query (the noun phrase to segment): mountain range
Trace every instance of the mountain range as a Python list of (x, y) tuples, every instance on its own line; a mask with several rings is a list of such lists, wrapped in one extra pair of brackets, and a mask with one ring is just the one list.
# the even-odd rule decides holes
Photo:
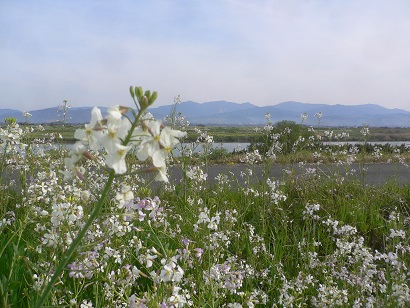
[[(365, 124), (375, 127), (410, 127), (410, 111), (399, 109), (389, 109), (375, 104), (353, 105), (342, 105), (312, 104), (291, 101), (269, 106), (257, 106), (250, 103), (239, 103), (223, 101), (216, 101), (201, 103), (187, 101), (177, 105), (176, 112), (182, 114), (192, 125), (228, 125), (232, 126), (241, 125), (262, 125), (266, 123), (265, 114), (270, 113), (272, 123), (284, 120), (294, 121), (301, 124), (301, 114), (305, 113), (309, 116), (304, 123), (308, 125), (318, 125), (318, 120), (314, 115), (320, 111), (323, 115), (320, 121), (321, 126), (329, 127), (344, 126), (353, 127)], [(28, 111), (33, 116), (29, 119), (29, 123), (37, 124), (42, 123), (61, 123), (61, 118), (58, 117), (58, 107)], [(73, 107), (68, 110), (66, 118), (66, 123), (85, 123), (89, 122), (92, 107)], [(15, 117), (21, 123), (26, 121), (21, 111), (10, 109), (0, 109), (0, 123), (4, 123), (4, 117)], [(174, 105), (166, 105), (149, 109), (156, 119), (162, 119), (170, 113)], [(100, 107), (104, 116), (107, 107)]]

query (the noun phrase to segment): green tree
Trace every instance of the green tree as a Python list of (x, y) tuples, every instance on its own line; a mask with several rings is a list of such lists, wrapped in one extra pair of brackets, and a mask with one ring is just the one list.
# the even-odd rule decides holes
[(250, 145), (254, 149), (258, 149), (262, 153), (273, 152), (277, 154), (288, 154), (302, 149), (308, 145), (309, 137), (313, 135), (306, 126), (297, 123), (293, 121), (285, 120), (272, 125), (266, 125), (262, 134), (256, 144)]

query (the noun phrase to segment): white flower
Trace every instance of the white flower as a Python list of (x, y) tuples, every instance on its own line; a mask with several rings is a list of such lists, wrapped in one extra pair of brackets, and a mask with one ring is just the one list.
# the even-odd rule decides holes
[(178, 137), (185, 137), (186, 133), (178, 130), (174, 130), (166, 126), (161, 132), (159, 138), (159, 144), (160, 146), (158, 150), (153, 153), (152, 157), (153, 163), (156, 167), (160, 167), (165, 166), (165, 160), (168, 155), (172, 150), (175, 145), (179, 143)]
[(122, 115), (126, 113), (127, 112), (129, 108), (127, 107), (122, 106), (118, 105), (117, 105), (110, 107), (108, 110), (107, 120), (111, 122), (120, 122), (122, 119)]
[(156, 167), (156, 168), (158, 172), (155, 178), (155, 181), (159, 181), (168, 182), (167, 169), (165, 165), (164, 166), (158, 167)]
[(170, 265), (166, 264), (163, 268), (159, 276), (159, 277), (163, 282), (167, 282), (172, 280), (173, 273), (173, 269)]
[[(170, 262), (164, 265), (158, 278), (164, 282), (168, 282), (170, 281), (174, 282), (178, 282), (182, 280), (184, 273), (184, 272), (180, 266), (176, 264), (174, 260), (171, 260)], [(167, 262), (163, 259), (162, 261), (161, 259), (161, 263)]]
[(89, 303), (87, 300), (83, 300), (82, 305), (81, 303), (80, 308), (92, 308), (93, 306), (92, 302), (90, 301)]
[(154, 180), (157, 181), (159, 181), (168, 182), (167, 171), (167, 170), (166, 166), (156, 167), (153, 165), (151, 165), (144, 170), (144, 173), (158, 172)]
[(319, 120), (323, 117), (323, 113), (321, 112), (317, 112), (319, 113), (315, 113), (314, 116), (315, 117)]
[(398, 230), (390, 229), (390, 236), (388, 237), (392, 238), (399, 237), (405, 239), (406, 237), (405, 231), (403, 230)]
[(99, 141), (104, 148), (106, 149), (108, 153), (116, 152), (116, 144), (123, 144), (123, 139), (127, 136), (128, 132), (131, 127), (130, 121), (126, 118), (117, 120), (117, 119), (113, 117), (114, 120), (109, 120), (107, 123), (107, 128), (103, 132), (99, 138)]
[(86, 170), (82, 167), (76, 166), (76, 163), (80, 160), (82, 156), (86, 151), (86, 149), (84, 145), (80, 142), (76, 142), (73, 146), (70, 152), (71, 156), (64, 159), (65, 164), (68, 170), (69, 171), (63, 171), (64, 179), (67, 180), (75, 176), (82, 178), (85, 171)]
[(91, 193), (87, 190), (83, 191), (81, 191), (80, 195), (80, 199), (83, 201), (87, 202), (90, 198), (91, 197)]
[(140, 145), (139, 150), (137, 153), (138, 160), (145, 161), (149, 157), (151, 157), (155, 151), (159, 150), (160, 146), (159, 144), (161, 129), (161, 125), (162, 125), (160, 121), (143, 121), (143, 127), (146, 132), (148, 132), (147, 136), (143, 139)]
[(85, 129), (77, 129), (75, 132), (74, 137), (79, 140), (89, 145), (92, 150), (97, 151), (99, 146), (98, 142), (98, 138), (100, 138), (102, 133), (99, 129), (99, 127), (103, 118), (102, 117), (100, 109), (96, 107), (94, 107), (91, 112), (91, 119), (89, 124), (85, 124)]
[(151, 255), (148, 253), (145, 258), (146, 258), (146, 267), (148, 268), (152, 267), (153, 263), (153, 261), (159, 256), (155, 255)]
[(113, 143), (114, 150), (113, 152), (109, 152), (106, 157), (105, 162), (108, 167), (114, 169), (115, 173), (118, 174), (122, 174), (126, 172), (127, 170), (126, 162), (125, 161), (125, 157), (127, 153), (130, 149), (131, 147), (115, 143), (114, 145)]
[(147, 159), (148, 157), (152, 157), (154, 166), (159, 167), (165, 166), (165, 159), (175, 145), (179, 143), (178, 137), (182, 137), (186, 135), (186, 133), (178, 130), (174, 130), (168, 127), (164, 127), (160, 121), (144, 121), (142, 125), (146, 127), (146, 131), (150, 134), (141, 143), (139, 150), (137, 154), (138, 159), (143, 161)]
[(143, 308), (148, 307), (145, 304), (145, 300), (143, 299), (138, 298), (134, 293), (130, 298), (129, 296), (129, 308)]
[[(172, 308), (173, 307), (177, 307), (175, 308), (184, 307), (187, 303), (187, 300), (186, 295), (180, 294), (179, 293), (181, 290), (181, 288), (174, 285), (173, 288), (172, 295), (168, 300), (168, 301)], [(188, 304), (190, 307), (191, 305)]]
[(121, 192), (116, 194), (116, 199), (119, 203), (119, 208), (123, 208), (125, 203), (134, 199), (134, 195), (130, 187), (126, 185), (122, 185)]

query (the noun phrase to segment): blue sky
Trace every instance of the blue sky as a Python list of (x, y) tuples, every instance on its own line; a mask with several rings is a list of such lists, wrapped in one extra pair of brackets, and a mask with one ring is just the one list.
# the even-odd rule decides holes
[(219, 100), (250, 102), (257, 105), (272, 105), (285, 101), (351, 105), (373, 103), (390, 108), (410, 109), (410, 1), (406, 0), (140, 0), (72, 0), (68, 1), (48, 0), (0, 0), (0, 108), (31, 110), (57, 106), (66, 98), (71, 106), (109, 106), (115, 104), (132, 105), (128, 90), (131, 84), (160, 92), (157, 105), (172, 104), (174, 96), (180, 95), (183, 101), (190, 100), (200, 102)]

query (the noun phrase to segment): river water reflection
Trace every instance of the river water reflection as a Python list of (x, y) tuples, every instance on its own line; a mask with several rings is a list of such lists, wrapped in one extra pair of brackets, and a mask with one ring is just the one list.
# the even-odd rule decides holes
[[(227, 143), (213, 143), (212, 146), (213, 149), (218, 149), (223, 148), (229, 153), (236, 151), (246, 150), (251, 143), (239, 142), (229, 142)], [(179, 156), (181, 148), (186, 149), (190, 149), (194, 153), (199, 153), (205, 150), (201, 144), (195, 147), (193, 143), (183, 143), (179, 145), (174, 149), (174, 155)], [(397, 146), (401, 146), (403, 143), (406, 147), (410, 147), (410, 141), (396, 141), (394, 142), (367, 142), (368, 144), (373, 145), (384, 145), (389, 144), (394, 147)], [(73, 144), (64, 143), (62, 144), (55, 144), (51, 145), (49, 144), (45, 146), (45, 150), (55, 149), (57, 150), (61, 148), (61, 147), (66, 148), (71, 148)], [(344, 145), (348, 144), (351, 145), (360, 144), (364, 144), (364, 142), (348, 141), (340, 142), (323, 142), (324, 145)]]
[[(214, 143), (211, 148), (215, 149), (222, 148), (227, 150), (228, 154), (233, 152), (236, 151), (246, 150), (251, 143), (228, 142), (230, 143)], [(183, 143), (177, 147), (174, 151), (174, 155), (178, 156), (180, 153), (181, 146), (186, 149), (188, 148), (192, 150), (195, 154), (203, 151), (203, 147), (200, 145), (195, 148), (193, 143)], [(397, 146), (401, 146), (403, 143), (406, 147), (410, 147), (410, 141), (396, 141), (394, 142), (367, 142), (368, 144), (373, 145), (384, 145), (389, 144), (394, 147)], [(348, 145), (363, 144), (365, 143), (363, 142), (352, 141), (354, 142), (323, 142), (324, 145), (343, 145), (350, 144)]]

